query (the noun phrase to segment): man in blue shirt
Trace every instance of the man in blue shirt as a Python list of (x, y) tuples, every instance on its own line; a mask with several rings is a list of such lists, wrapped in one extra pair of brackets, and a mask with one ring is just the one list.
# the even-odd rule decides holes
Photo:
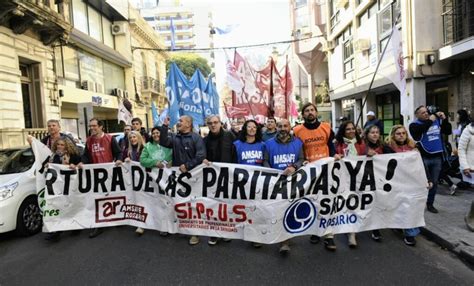
[(409, 125), (409, 130), (413, 138), (417, 143), (417, 147), (420, 152), (428, 179), (430, 183), (430, 188), (427, 200), (427, 211), (434, 213), (438, 213), (438, 211), (433, 205), (437, 189), (439, 175), (443, 164), (444, 148), (442, 135), (451, 135), (452, 128), (444, 113), (439, 111), (434, 114), (429, 114), (427, 108), (424, 106), (419, 106), (415, 111), (416, 120)]
[[(290, 134), (291, 128), (290, 122), (286, 119), (283, 119), (278, 123), (277, 128), (276, 135), (265, 143), (267, 148), (264, 154), (264, 166), (276, 169), (283, 170), (283, 175), (290, 175), (295, 172), (298, 168), (302, 166), (304, 159), (303, 142), (298, 138)], [(285, 254), (290, 251), (289, 240), (281, 242), (280, 249), (280, 254)]]
[(268, 118), (266, 124), (266, 129), (264, 133), (263, 131), (262, 138), (264, 142), (274, 137), (277, 133), (276, 124), (276, 119), (274, 118)]

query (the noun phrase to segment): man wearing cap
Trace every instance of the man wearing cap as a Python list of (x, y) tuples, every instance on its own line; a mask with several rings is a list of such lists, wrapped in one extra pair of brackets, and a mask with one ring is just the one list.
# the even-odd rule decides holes
[(367, 122), (364, 125), (364, 129), (366, 129), (371, 126), (374, 125), (378, 126), (380, 130), (380, 132), (382, 135), (384, 130), (383, 127), (383, 123), (375, 117), (375, 115), (374, 111), (370, 111), (366, 113), (367, 118)]

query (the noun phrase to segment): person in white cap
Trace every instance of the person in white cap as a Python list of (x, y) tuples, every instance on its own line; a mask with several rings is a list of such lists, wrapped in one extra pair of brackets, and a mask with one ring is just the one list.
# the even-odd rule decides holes
[(366, 115), (367, 117), (367, 121), (364, 125), (364, 130), (365, 130), (371, 126), (373, 125), (377, 125), (382, 134), (383, 132), (383, 123), (379, 120), (376, 117), (374, 111), (368, 111)]

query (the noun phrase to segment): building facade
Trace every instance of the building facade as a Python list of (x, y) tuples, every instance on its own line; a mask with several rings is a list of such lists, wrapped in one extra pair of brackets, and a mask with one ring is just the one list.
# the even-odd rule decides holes
[(294, 55), (292, 58), (297, 62), (299, 67), (293, 75), (293, 79), (295, 83), (294, 93), (300, 102), (314, 102), (318, 107), (319, 115), (321, 120), (327, 121), (331, 121), (331, 106), (328, 91), (328, 64), (326, 55), (324, 50), (326, 41), (324, 34), (326, 30), (326, 5), (325, 1), (308, 0), (291, 0), (290, 5), (290, 23), (292, 31), (292, 37), (294, 41), (292, 46)]
[(133, 116), (141, 118), (146, 128), (152, 125), (151, 102), (163, 109), (166, 100), (164, 90), (166, 53), (161, 51), (164, 47), (160, 37), (135, 10), (131, 9), (126, 1), (116, 1), (117, 9), (110, 2), (74, 0), (68, 1), (27, 1), (7, 1), (9, 5), (2, 19), (0, 30), (0, 57), (7, 59), (0, 62), (1, 109), (0, 116), (0, 148), (24, 145), (28, 134), (41, 138), (46, 132), (46, 120), (60, 118), (63, 130), (85, 139), (88, 133), (88, 122), (90, 118), (95, 117), (105, 121), (107, 133), (121, 131), (123, 123), (119, 124), (117, 120), (119, 102), (127, 98), (132, 104)]
[(46, 121), (50, 118), (60, 118), (61, 110), (61, 103), (58, 84), (55, 73), (54, 56), (53, 46), (59, 42), (64, 42), (69, 38), (72, 28), (69, 22), (69, 6), (67, 1), (3, 1), (0, 15), (0, 148), (4, 148), (25, 145), (27, 135), (41, 136), (45, 134)]
[[(330, 97), (333, 104), (333, 119), (343, 115), (349, 115), (349, 119), (356, 120), (361, 117), (360, 125), (366, 120), (365, 115), (368, 111), (374, 111), (384, 124), (384, 134), (387, 134), (392, 126), (399, 123), (407, 124), (414, 120), (414, 110), (421, 104), (437, 105), (440, 109), (450, 115), (450, 120), (454, 121), (454, 113), (457, 107), (454, 91), (450, 88), (452, 75), (450, 67), (441, 59), (438, 52), (443, 46), (443, 23), (442, 19), (443, 9), (442, 0), (422, 0), (412, 1), (390, 0), (329, 0), (327, 10), (328, 24), (326, 28), (327, 38), (327, 53), (329, 65), (329, 81)], [(382, 52), (390, 36), (394, 24), (400, 30), (403, 46), (404, 64), (407, 81), (408, 107), (409, 111), (406, 117), (400, 116), (400, 92), (383, 74), (395, 73), (394, 61), (386, 60), (393, 55), (387, 55), (382, 59)], [(372, 87), (368, 95), (367, 92), (373, 79)], [(380, 60), (379, 71), (374, 75)], [(366, 105), (362, 104), (367, 96)]]
[[(143, 17), (159, 34), (164, 40), (164, 44), (167, 49), (171, 49), (172, 30), (171, 23), (173, 23), (174, 35), (174, 40), (175, 50), (199, 48), (214, 48), (214, 35), (210, 32), (213, 26), (212, 21), (212, 14), (207, 7), (200, 5), (191, 5), (194, 3), (190, 3), (185, 7), (178, 1), (174, 0), (166, 1), (155, 1), (132, 0), (131, 2), (140, 12)], [(215, 56), (213, 52), (207, 53), (199, 54), (207, 60), (210, 67), (214, 72), (215, 62)]]

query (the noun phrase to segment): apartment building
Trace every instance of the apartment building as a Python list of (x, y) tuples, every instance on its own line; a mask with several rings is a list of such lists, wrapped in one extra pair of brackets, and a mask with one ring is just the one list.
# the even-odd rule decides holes
[[(334, 119), (344, 115), (355, 121), (361, 115), (363, 125), (367, 111), (374, 111), (377, 117), (384, 121), (384, 133), (387, 134), (393, 124), (403, 123), (407, 124), (414, 120), (414, 109), (421, 104), (434, 104), (450, 115), (450, 119), (454, 121), (454, 113), (458, 107), (452, 87), (452, 75), (450, 67), (441, 59), (439, 51), (445, 44), (443, 40), (443, 0), (328, 0), (326, 9), (328, 21), (326, 29), (327, 37), (326, 48), (329, 67), (329, 87)], [(394, 25), (400, 30), (403, 44), (404, 65), (407, 78), (408, 105), (409, 109), (408, 115), (403, 118), (400, 114), (400, 94), (396, 87), (383, 75), (396, 71), (393, 62), (380, 58)], [(369, 95), (367, 92), (373, 78), (374, 80)], [(379, 72), (373, 75), (380, 60)], [(368, 102), (362, 107), (365, 96)]]

